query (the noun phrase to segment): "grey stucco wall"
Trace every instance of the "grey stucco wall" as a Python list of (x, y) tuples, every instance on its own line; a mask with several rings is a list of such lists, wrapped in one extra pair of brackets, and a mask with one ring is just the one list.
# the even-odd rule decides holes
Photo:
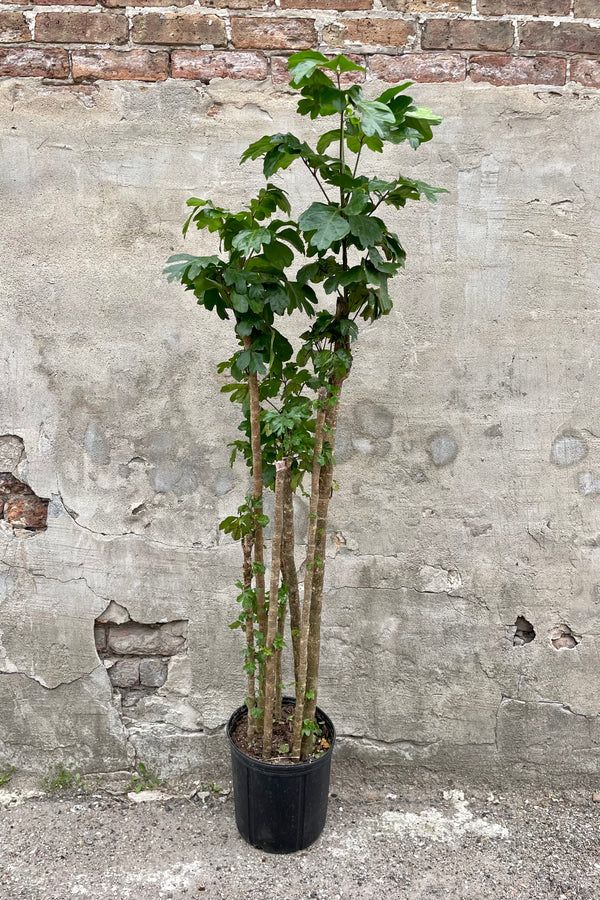
[[(361, 331), (353, 374), (343, 400), (327, 586), (320, 703), (336, 721), (342, 752), (376, 762), (421, 764), (438, 770), (585, 773), (598, 772), (600, 681), (597, 659), (600, 634), (600, 442), (598, 327), (600, 141), (598, 92), (566, 89), (501, 88), (465, 83), (414, 86), (413, 96), (446, 116), (433, 142), (416, 153), (404, 147), (373, 161), (374, 172), (395, 168), (451, 190), (437, 206), (416, 205), (397, 216), (397, 229), (408, 251), (407, 271), (395, 284), (395, 309), (389, 320)], [(27, 456), (15, 461), (4, 441), (4, 464), (50, 502), (48, 530), (31, 538), (0, 531), (0, 760), (41, 771), (60, 758), (97, 772), (123, 769), (137, 756), (168, 775), (211, 767), (224, 753), (223, 725), (244, 694), (237, 634), (224, 627), (234, 616), (240, 554), (217, 530), (218, 520), (235, 509), (248, 484), (243, 468), (229, 469), (226, 442), (235, 436), (235, 413), (219, 393), (215, 365), (232, 349), (228, 333), (160, 275), (166, 256), (183, 248), (180, 232), (186, 199), (192, 193), (241, 204), (259, 181), (258, 166), (237, 166), (241, 151), (256, 135), (298, 127), (290, 94), (256, 85), (106, 84), (61, 87), (7, 80), (0, 85), (0, 287), (2, 335), (0, 434), (20, 436)], [(172, 660), (166, 684), (138, 703), (121, 708), (94, 645), (93, 622), (114, 600), (139, 624), (188, 620), (187, 651)], [(305, 203), (311, 189), (298, 169), (281, 178), (296, 204)], [(514, 624), (519, 616), (534, 624), (535, 641), (513, 647)], [(558, 625), (568, 625), (578, 643), (573, 649), (555, 649), (550, 638)], [(210, 248), (198, 235), (189, 235), (192, 253)]]

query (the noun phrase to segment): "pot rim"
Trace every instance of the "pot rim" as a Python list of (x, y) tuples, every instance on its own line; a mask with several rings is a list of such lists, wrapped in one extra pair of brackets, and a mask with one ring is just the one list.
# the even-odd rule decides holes
[[(243, 752), (232, 740), (231, 731), (233, 727), (247, 712), (247, 707), (245, 703), (232, 713), (226, 727), (226, 735), (232, 752), (249, 767), (272, 774), (276, 772), (282, 776), (300, 775), (316, 766), (328, 764), (336, 741), (336, 732), (333, 723), (329, 717), (320, 707), (316, 707), (316, 719), (326, 725), (331, 734), (330, 746), (322, 756), (316, 759), (284, 765), (255, 758)], [(281, 698), (283, 703), (295, 703), (295, 698), (286, 696)]]

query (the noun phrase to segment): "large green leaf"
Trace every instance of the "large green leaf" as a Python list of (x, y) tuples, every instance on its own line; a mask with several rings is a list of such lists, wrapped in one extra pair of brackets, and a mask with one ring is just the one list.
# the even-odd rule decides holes
[(381, 138), (387, 137), (391, 125), (395, 124), (395, 117), (391, 110), (383, 103), (376, 101), (368, 101), (360, 100), (356, 105), (356, 109), (360, 116), (361, 127), (365, 135), (368, 137), (376, 135)]
[(235, 249), (239, 250), (246, 255), (252, 251), (259, 252), (264, 244), (269, 244), (273, 238), (268, 228), (262, 227), (252, 229), (245, 229), (241, 231), (233, 238), (232, 245)]
[(350, 216), (348, 221), (352, 235), (356, 237), (361, 247), (365, 249), (378, 243), (382, 239), (385, 227), (383, 220), (363, 215)]
[(310, 242), (317, 250), (325, 250), (348, 234), (350, 230), (349, 222), (342, 217), (338, 206), (333, 204), (327, 205), (316, 201), (299, 217), (299, 228), (306, 233), (310, 233)]

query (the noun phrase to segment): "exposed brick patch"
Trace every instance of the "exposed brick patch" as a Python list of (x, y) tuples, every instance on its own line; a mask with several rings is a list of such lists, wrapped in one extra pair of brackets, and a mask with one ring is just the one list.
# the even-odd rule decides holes
[(466, 74), (466, 60), (457, 54), (432, 54), (428, 55), (416, 54), (407, 54), (398, 56), (375, 55), (369, 60), (369, 68), (373, 77), (391, 83), (396, 83), (408, 79), (421, 83), (444, 82), (455, 82), (465, 80)]
[(275, 6), (274, 0), (199, 0), (199, 6), (209, 8), (221, 8), (225, 7), (231, 9), (269, 9)]
[(529, 22), (521, 25), (520, 40), (521, 49), (529, 51), (542, 50), (540, 51), (569, 52), (588, 54), (600, 54), (600, 28), (594, 28), (582, 23), (561, 23), (556, 26), (550, 22)]
[(574, 59), (571, 63), (571, 80), (590, 87), (600, 87), (600, 60)]
[(50, 12), (37, 14), (35, 24), (35, 40), (39, 42), (67, 43), (74, 42), (90, 44), (101, 43), (109, 43), (122, 44), (127, 41), (128, 33), (128, 26), (125, 16), (115, 13), (67, 12)]
[[(133, 0), (136, 7), (159, 7), (174, 6), (181, 7), (189, 5), (190, 0)], [(132, 0), (101, 0), (103, 6), (110, 8), (124, 8), (132, 5)]]
[(354, 44), (403, 48), (407, 46), (415, 36), (415, 24), (400, 20), (363, 18), (365, 19), (342, 19), (324, 29), (323, 39), (329, 46), (343, 48), (348, 44)]
[(425, 23), (422, 41), (422, 46), (426, 49), (492, 50), (507, 50), (511, 48), (514, 42), (514, 34), (511, 22), (499, 21), (432, 19)]
[(363, 10), (372, 9), (373, 4), (372, 0), (281, 0), (281, 8), (286, 9), (333, 10), (342, 12), (347, 11)]
[(268, 76), (268, 66), (266, 58), (261, 54), (247, 52), (223, 52), (179, 50), (172, 53), (171, 61), (172, 69), (172, 76), (176, 78), (195, 79), (207, 83), (216, 78), (226, 78), (256, 80), (265, 80)]
[[(96, 5), (96, 0), (69, 0), (69, 6), (92, 6)], [(1, 0), (1, 2), (8, 3), (14, 3), (14, 5), (24, 5), (31, 6), (34, 4), (34, 0)], [(56, 5), (60, 5), (54, 0), (35, 0), (35, 6)]]
[(383, 0), (384, 5), (390, 10), (409, 13), (444, 12), (444, 13), (457, 12), (471, 13), (471, 0)]
[(31, 38), (30, 30), (27, 23), (22, 13), (6, 11), (7, 12), (0, 12), (0, 43), (28, 42)]
[(314, 19), (289, 18), (273, 18), (255, 17), (247, 18), (233, 17), (231, 21), (233, 43), (239, 49), (309, 49), (314, 46), (316, 39), (315, 23)]
[(66, 50), (57, 48), (1, 48), (0, 53), (0, 76), (21, 77), (25, 76), (55, 78), (60, 79), (69, 77), (69, 65), (68, 54)]
[[(271, 57), (271, 71), (272, 79), (274, 84), (289, 84), (290, 80), (290, 73), (288, 67), (288, 57)], [(352, 72), (343, 73), (341, 79), (342, 84), (352, 84), (363, 83), (366, 78), (366, 71), (350, 71)], [(348, 57), (362, 67), (366, 69), (366, 61), (363, 57), (356, 55), (348, 54)], [(328, 58), (333, 58), (330, 53)]]
[(72, 51), (72, 67), (73, 77), (75, 81), (86, 79), (117, 80), (161, 81), (167, 79), (169, 68), (169, 54), (165, 51), (159, 51), (153, 52), (145, 50), (115, 51), (103, 50)]
[(224, 46), (226, 42), (225, 24), (222, 19), (215, 16), (169, 13), (164, 14), (156, 13), (136, 15), (133, 20), (132, 36), (135, 43), (152, 44), (183, 45), (190, 44), (211, 44), (215, 46)]
[(598, 0), (575, 0), (574, 7), (574, 14), (576, 18), (600, 18), (600, 5)]
[(107, 669), (112, 684), (122, 695), (134, 691), (152, 694), (167, 681), (170, 658), (187, 654), (188, 621), (184, 620), (153, 624), (142, 624), (131, 619), (126, 608), (112, 601), (106, 610), (94, 623), (94, 638), (97, 652)]
[(469, 65), (469, 74), (472, 81), (477, 82), (487, 82), (499, 86), (526, 84), (539, 84), (564, 85), (566, 80), (566, 60), (549, 56), (534, 58), (533, 57), (497, 56), (472, 56)]
[(534, 0), (499, 0), (478, 0), (477, 7), (479, 15), (511, 15), (546, 16), (544, 15), (567, 16), (570, 12), (571, 0)]
[(18, 479), (11, 472), (0, 472), (0, 522), (4, 522), (17, 534), (23, 531), (30, 532), (37, 532), (46, 530), (49, 500), (38, 497), (28, 485)]

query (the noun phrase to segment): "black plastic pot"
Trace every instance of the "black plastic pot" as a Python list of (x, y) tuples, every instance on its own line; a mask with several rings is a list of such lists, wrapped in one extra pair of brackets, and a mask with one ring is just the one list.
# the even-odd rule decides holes
[[(254, 759), (238, 749), (232, 741), (231, 734), (237, 724), (248, 713), (245, 705), (233, 713), (228, 723), (227, 734), (231, 751), (236, 823), (241, 836), (253, 846), (270, 853), (290, 853), (304, 849), (313, 843), (322, 833), (326, 821), (332, 753), (335, 741), (335, 730), (330, 718), (317, 708), (316, 719), (323, 729), (331, 746), (323, 756), (315, 760), (297, 764), (281, 765)], [(290, 698), (283, 698), (284, 703), (295, 702)]]

